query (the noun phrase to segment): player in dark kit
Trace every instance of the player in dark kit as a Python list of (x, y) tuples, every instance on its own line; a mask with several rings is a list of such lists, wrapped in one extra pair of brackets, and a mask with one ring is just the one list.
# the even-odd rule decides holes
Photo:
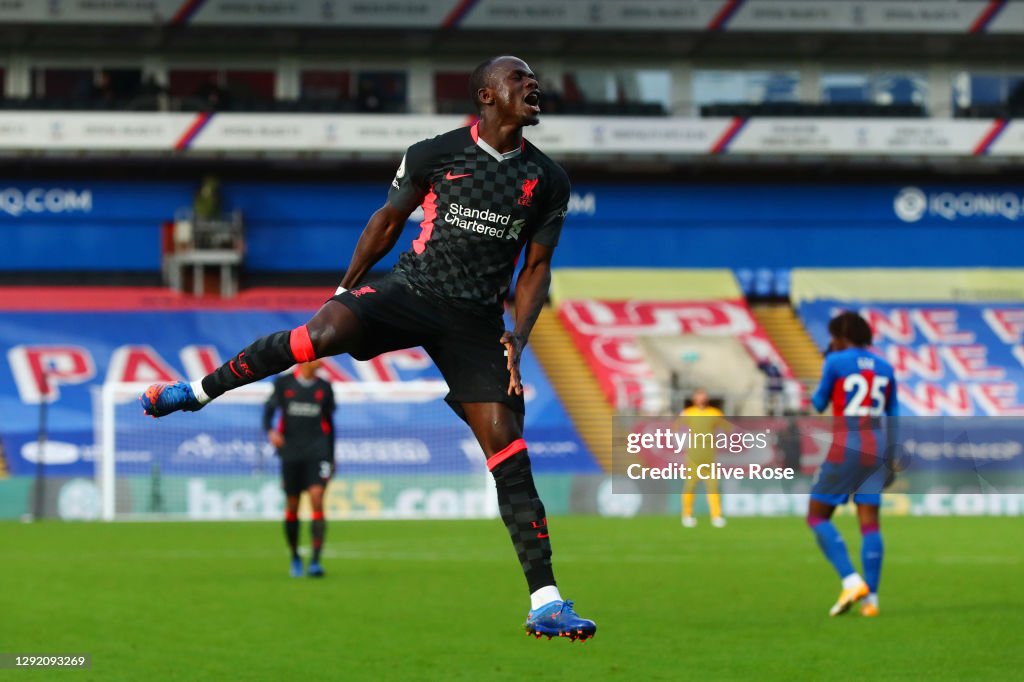
[[(311, 577), (324, 577), (320, 560), (326, 529), (323, 506), (325, 489), (334, 471), (334, 434), (333, 417), (335, 402), (331, 384), (316, 375), (320, 360), (300, 364), (293, 373), (279, 376), (274, 383), (274, 390), (264, 407), (263, 428), (281, 459), (282, 482), (286, 497), (285, 532), (291, 555), (290, 572), (293, 578), (303, 575), (303, 563), (298, 553), (299, 522), (297, 516), (301, 492), (308, 491), (312, 510), (312, 557), (306, 573)], [(280, 410), (280, 417), (275, 427), (274, 416)]]
[[(372, 215), (359, 240), (338, 291), (306, 325), (260, 338), (202, 381), (151, 386), (140, 399), (148, 415), (161, 416), (179, 410), (194, 411), (225, 392), (313, 358), (346, 353), (363, 360), (391, 350), (421, 345), (435, 362), (449, 385), (448, 403), (470, 426), (483, 450), (495, 481), (500, 513), (512, 539), (531, 593), (531, 609), (525, 625), (528, 634), (587, 639), (596, 632), (596, 624), (575, 614), (571, 601), (563, 600), (554, 580), (547, 517), (534, 483), (523, 430), (525, 408), (519, 367), (521, 354), (544, 303), (550, 282), (550, 266), (569, 201), (569, 180), (562, 169), (521, 136), (523, 127), (539, 123), (539, 85), (528, 65), (516, 57), (492, 57), (475, 69), (470, 79), (471, 92), (481, 117), (477, 123), (410, 146), (399, 167), (384, 205)], [(410, 213), (421, 204), (425, 213), (419, 234), (388, 276), (371, 284), (363, 281), (372, 266), (394, 246)], [(502, 302), (521, 256), (523, 261), (515, 294), (515, 328), (504, 330)]]

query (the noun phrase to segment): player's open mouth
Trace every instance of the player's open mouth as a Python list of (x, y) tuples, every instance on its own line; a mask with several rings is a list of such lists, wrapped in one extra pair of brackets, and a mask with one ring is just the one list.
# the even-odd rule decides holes
[(526, 95), (524, 102), (536, 113), (540, 113), (540, 95), (539, 91), (535, 90)]

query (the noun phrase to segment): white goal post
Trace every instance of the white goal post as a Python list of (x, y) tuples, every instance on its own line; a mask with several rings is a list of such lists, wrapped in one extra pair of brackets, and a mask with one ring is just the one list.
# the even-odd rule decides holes
[[(263, 407), (273, 388), (270, 379), (231, 391), (196, 413), (174, 413), (158, 420), (144, 416), (138, 398), (148, 385), (133, 383), (106, 383), (97, 394), (95, 475), (101, 502), (101, 519), (189, 519), (202, 520), (281, 519), (285, 499), (280, 487), (279, 462), (261, 426)], [(443, 401), (447, 388), (443, 381), (420, 380), (405, 382), (348, 382), (332, 384), (337, 408), (334, 416), (336, 472), (325, 497), (325, 510), (329, 518), (489, 518), (498, 516), (492, 478), (486, 468), (485, 457), (469, 429)]]

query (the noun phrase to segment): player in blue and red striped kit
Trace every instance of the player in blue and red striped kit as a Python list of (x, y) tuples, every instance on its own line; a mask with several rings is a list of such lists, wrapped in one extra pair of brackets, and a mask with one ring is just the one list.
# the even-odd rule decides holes
[[(865, 319), (853, 312), (844, 312), (831, 320), (828, 326), (831, 340), (819, 386), (812, 399), (815, 408), (822, 413), (831, 402), (834, 417), (832, 446), (816, 477), (811, 493), (807, 519), (821, 549), (842, 580), (840, 597), (830, 611), (831, 617), (844, 613), (857, 601), (863, 600), (861, 612), (864, 616), (878, 616), (878, 591), (883, 553), (879, 522), (881, 492), (891, 468), (889, 458), (894, 431), (884, 418), (898, 415), (895, 371), (887, 361), (868, 350), (873, 334)], [(853, 568), (843, 538), (830, 520), (835, 508), (847, 502), (851, 494), (856, 505), (862, 536), (863, 579)]]

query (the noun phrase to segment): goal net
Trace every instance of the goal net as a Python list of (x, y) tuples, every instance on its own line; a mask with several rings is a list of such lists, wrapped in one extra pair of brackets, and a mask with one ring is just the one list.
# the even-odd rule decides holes
[[(139, 384), (107, 383), (98, 394), (98, 402), (96, 475), (104, 519), (281, 519), (285, 500), (280, 479), (280, 463), (262, 428), (262, 409), (273, 388), (270, 381), (262, 381), (225, 394), (199, 412), (176, 413), (157, 420), (144, 415), (136, 397), (147, 387)], [(327, 518), (477, 518), (498, 516), (493, 486), (484, 456), (470, 430), (445, 404), (446, 385), (439, 380), (395, 383), (333, 383), (337, 409), (334, 416), (336, 472), (324, 495)], [(299, 515), (308, 515), (308, 501), (303, 494)]]

